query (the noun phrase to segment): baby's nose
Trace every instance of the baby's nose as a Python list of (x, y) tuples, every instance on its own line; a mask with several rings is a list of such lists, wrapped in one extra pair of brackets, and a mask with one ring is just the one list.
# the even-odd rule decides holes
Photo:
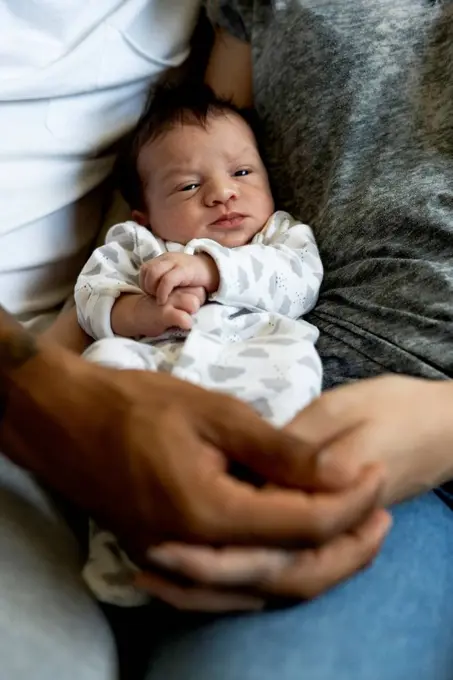
[(218, 180), (210, 184), (206, 196), (206, 201), (208, 205), (223, 204), (238, 197), (238, 190), (233, 178), (227, 178), (230, 180)]

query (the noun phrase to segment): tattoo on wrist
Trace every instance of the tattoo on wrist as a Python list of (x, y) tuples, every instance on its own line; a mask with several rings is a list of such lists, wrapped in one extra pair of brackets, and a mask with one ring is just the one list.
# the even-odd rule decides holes
[(11, 371), (19, 368), (32, 358), (37, 355), (38, 349), (36, 341), (32, 334), (29, 332), (0, 306), (0, 421), (6, 407), (9, 390), (9, 380), (8, 376)]

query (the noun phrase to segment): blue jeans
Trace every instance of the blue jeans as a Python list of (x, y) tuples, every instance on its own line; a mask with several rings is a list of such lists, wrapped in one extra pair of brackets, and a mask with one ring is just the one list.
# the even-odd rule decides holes
[(452, 680), (453, 674), (453, 513), (439, 498), (432, 493), (394, 509), (395, 524), (383, 550), (373, 566), (315, 601), (278, 611), (205, 620), (187, 617), (177, 632), (168, 634), (154, 655), (148, 680), (408, 680)]

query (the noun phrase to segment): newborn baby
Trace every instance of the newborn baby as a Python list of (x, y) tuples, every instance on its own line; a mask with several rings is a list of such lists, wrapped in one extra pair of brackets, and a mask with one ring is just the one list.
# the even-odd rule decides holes
[[(177, 87), (160, 89), (136, 128), (121, 167), (121, 186), (134, 220), (114, 226), (108, 232), (105, 245), (95, 251), (81, 273), (76, 286), (75, 296), (80, 326), (97, 341), (84, 353), (88, 360), (118, 368), (163, 371), (210, 389), (227, 392), (247, 402), (276, 426), (282, 426), (321, 392), (322, 368), (315, 347), (318, 329), (300, 319), (316, 302), (323, 271), (312, 230), (283, 211), (275, 211), (267, 173), (246, 115), (229, 103), (216, 98), (208, 87)], [(99, 599), (123, 605), (139, 604), (147, 599), (130, 585), (133, 567), (108, 533), (94, 529), (85, 577)]]

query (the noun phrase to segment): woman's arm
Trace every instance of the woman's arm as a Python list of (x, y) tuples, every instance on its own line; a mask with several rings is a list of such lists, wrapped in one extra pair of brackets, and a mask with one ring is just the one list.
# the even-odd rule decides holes
[(207, 69), (205, 79), (218, 96), (233, 100), (236, 105), (242, 107), (248, 107), (252, 105), (253, 98), (252, 87), (252, 58), (250, 45), (232, 36), (222, 29), (217, 29), (215, 41)]

